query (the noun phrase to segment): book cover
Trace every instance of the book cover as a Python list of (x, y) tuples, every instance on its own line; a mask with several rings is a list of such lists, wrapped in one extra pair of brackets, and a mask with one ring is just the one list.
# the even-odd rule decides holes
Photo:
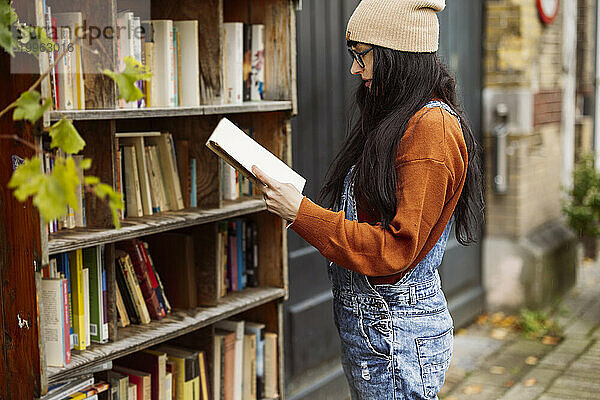
[(40, 309), (41, 335), (44, 345), (46, 365), (56, 367), (64, 367), (67, 365), (66, 358), (66, 347), (64, 330), (65, 328), (64, 322), (63, 287), (63, 279), (58, 279), (44, 278), (41, 283), (40, 300), (41, 305)]
[(126, 256), (128, 259), (128, 255), (124, 252), (120, 251), (117, 254), (116, 277), (118, 287), (129, 318), (131, 323), (138, 324), (141, 322), (140, 316), (133, 297), (134, 294), (127, 279), (127, 267)]
[[(145, 258), (140, 248), (140, 242), (136, 239), (132, 239), (126, 241), (118, 242), (117, 247), (128, 253), (135, 276), (138, 283), (146, 306), (150, 317), (153, 319), (160, 320), (167, 314), (159, 301), (157, 293), (152, 280), (149, 275)], [(157, 282), (155, 287), (158, 287)]]
[(165, 400), (165, 385), (166, 365), (167, 357), (166, 353), (153, 350), (144, 350), (122, 357), (115, 361), (116, 365), (122, 366), (151, 374), (151, 400)]
[(267, 398), (274, 398), (278, 397), (278, 369), (277, 356), (278, 358), (277, 349), (277, 333), (265, 332), (264, 337), (265, 342), (264, 349), (264, 371), (265, 391), (264, 396)]
[(236, 369), (235, 361), (236, 333), (228, 330), (216, 329), (215, 332), (215, 336), (222, 338), (222, 354), (223, 352), (220, 388), (221, 394), (221, 398), (225, 400), (234, 400), (235, 374), (235, 367)]
[(105, 318), (104, 310), (105, 304), (103, 283), (104, 267), (102, 257), (103, 245), (100, 245), (83, 249), (83, 263), (89, 270), (89, 291), (90, 313), (90, 322), (89, 327), (91, 340), (98, 343), (106, 343), (108, 340), (108, 324)]
[(252, 71), (252, 49), (251, 45), (252, 39), (252, 26), (249, 24), (244, 24), (243, 27), (243, 101), (251, 101), (251, 89), (252, 81), (251, 77)]
[(138, 171), (137, 156), (135, 147), (131, 146), (123, 145), (122, 150), (124, 157), (125, 184), (127, 217), (140, 217), (144, 215), (142, 203), (142, 196)]
[(127, 133), (118, 133), (119, 143), (125, 146), (131, 146), (135, 148), (135, 158), (137, 165), (138, 178), (140, 187), (141, 203), (142, 205), (143, 215), (153, 215), (152, 200), (152, 188), (151, 188), (147, 165), (146, 154), (143, 136), (127, 136)]
[(291, 183), (297, 188), (299, 192), (303, 191), (306, 180), (273, 154), (251, 138), (233, 123), (226, 118), (223, 117), (207, 141), (206, 144), (213, 152), (237, 169), (255, 184), (263, 185), (252, 173), (251, 170), (252, 165), (255, 165), (272, 178), (282, 183)]
[(171, 306), (166, 295), (165, 289), (159, 274), (154, 264), (153, 260), (149, 251), (149, 246), (147, 242), (142, 242), (145, 249), (148, 260), (153, 271), (159, 286), (160, 292), (160, 297), (161, 297), (168, 314), (171, 310)]
[(85, 312), (84, 295), (83, 268), (82, 251), (80, 248), (69, 253), (69, 264), (71, 279), (72, 307), (74, 338), (74, 348), (77, 350), (85, 350), (87, 346), (86, 337)]
[(173, 24), (178, 29), (179, 35), (179, 45), (181, 58), (180, 60), (181, 84), (180, 91), (181, 99), (180, 106), (200, 106), (200, 78), (199, 61), (198, 24), (198, 20), (189, 20), (187, 21), (174, 21)]
[(256, 334), (252, 333), (244, 333), (243, 356), (243, 368), (242, 391), (242, 400), (257, 400), (256, 375), (257, 377), (256, 368), (256, 359), (257, 355), (256, 348)]
[(162, 314), (164, 318), (168, 312), (171, 307), (167, 307), (167, 303), (166, 299), (164, 295), (162, 286), (159, 282), (159, 278), (155, 270), (149, 255), (147, 243), (142, 242), (137, 239), (136, 244), (139, 249), (143, 259), (147, 272), (152, 287), (151, 288), (156, 294), (160, 308), (162, 309)]
[(122, 325), (119, 326), (124, 327), (128, 326), (131, 322), (130, 322), (127, 310), (121, 293), (121, 289), (119, 288), (119, 284), (117, 284), (115, 292), (115, 297), (116, 297), (115, 301), (117, 309), (119, 320)]
[(265, 324), (251, 321), (245, 321), (245, 334), (251, 333), (255, 336), (256, 344), (255, 346), (256, 350), (256, 394), (257, 398), (261, 399), (265, 397), (264, 392), (264, 344), (265, 346), (264, 337), (264, 330), (266, 326)]
[(83, 288), (84, 310), (84, 322), (86, 330), (86, 343), (88, 346), (91, 342), (91, 338), (89, 326), (90, 326), (89, 295), (89, 268), (83, 268)]
[(175, 383), (177, 394), (177, 399), (188, 400), (200, 400), (200, 383), (198, 359), (199, 361), (198, 351), (187, 349), (181, 347), (169, 345), (161, 345), (152, 349), (153, 350), (166, 353), (168, 360), (176, 364), (177, 374)]
[(156, 96), (153, 92), (153, 106), (158, 107), (174, 107), (176, 103), (175, 96), (176, 89), (174, 83), (174, 73), (173, 20), (152, 20), (154, 44), (154, 68), (155, 74), (152, 83), (156, 85)]
[(243, 363), (243, 356), (244, 352), (243, 348), (244, 344), (244, 320), (237, 321), (231, 320), (222, 320), (215, 323), (215, 328), (228, 331), (235, 333), (234, 356), (233, 375), (233, 400), (242, 400)]
[(201, 400), (213, 400), (210, 395), (209, 375), (205, 351), (198, 351), (199, 373), (200, 394), (199, 399)]
[(255, 101), (264, 99), (264, 25), (260, 24), (253, 24), (251, 30), (252, 33), (251, 44), (252, 59), (251, 64), (252, 64), (251, 79), (251, 100)]
[(223, 41), (224, 47), (223, 52), (224, 60), (223, 64), (224, 68), (223, 78), (224, 82), (224, 92), (225, 103), (234, 104), (243, 104), (243, 23), (239, 22), (227, 22), (223, 24)]
[(152, 400), (151, 393), (151, 374), (146, 372), (129, 368), (116, 364), (113, 367), (113, 371), (114, 370), (128, 376), (130, 384), (134, 384), (136, 387), (136, 398), (139, 400)]

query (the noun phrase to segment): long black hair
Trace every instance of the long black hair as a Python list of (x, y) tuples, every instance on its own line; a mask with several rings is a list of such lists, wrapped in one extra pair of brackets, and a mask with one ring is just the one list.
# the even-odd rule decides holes
[[(484, 180), (481, 155), (482, 151), (462, 110), (457, 101), (455, 79), (439, 59), (436, 53), (416, 53), (399, 51), (373, 45), (373, 77), (370, 90), (361, 82), (355, 93), (354, 113), (349, 121), (348, 132), (344, 142), (328, 171), (319, 197), (329, 208), (333, 208), (341, 194), (344, 178), (354, 163), (355, 195), (360, 208), (377, 217), (383, 229), (389, 226), (397, 211), (397, 189), (398, 185), (395, 164), (399, 143), (412, 116), (435, 97), (447, 103), (460, 117), (464, 139), (468, 152), (468, 164), (466, 178), (460, 198), (454, 211), (456, 239), (464, 246), (477, 241), (476, 235), (483, 218), (484, 200), (483, 192)], [(355, 46), (358, 42), (348, 41), (348, 46)]]

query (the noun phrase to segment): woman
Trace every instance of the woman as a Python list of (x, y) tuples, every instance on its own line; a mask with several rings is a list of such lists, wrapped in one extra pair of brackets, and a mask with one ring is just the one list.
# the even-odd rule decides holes
[(275, 181), (253, 166), (253, 172), (265, 185), (261, 190), (270, 211), (291, 222), (289, 226), (330, 260), (328, 269), (334, 300), (334, 319), (340, 335), (343, 367), (354, 399), (437, 399), (452, 355), (453, 325), (437, 269), (441, 262), (453, 220), (458, 241), (464, 245), (474, 241), (483, 212), (482, 179), (479, 148), (468, 124), (457, 104), (455, 82), (437, 57), (439, 27), (436, 13), (444, 9), (445, 0), (362, 0), (349, 21), (345, 38), (354, 61), (350, 72), (363, 80), (355, 94), (359, 114), (328, 174), (320, 196), (328, 202), (329, 210), (316, 205), (292, 186)]

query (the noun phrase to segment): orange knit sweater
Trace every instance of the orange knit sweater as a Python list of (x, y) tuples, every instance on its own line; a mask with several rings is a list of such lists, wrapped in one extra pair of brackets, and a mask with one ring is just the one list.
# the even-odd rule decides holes
[(422, 108), (412, 117), (400, 142), (396, 166), (398, 177), (398, 203), (396, 215), (387, 229), (381, 229), (381, 223), (375, 223), (375, 217), (359, 209), (357, 221), (346, 220), (343, 211), (335, 212), (317, 205), (304, 196), (297, 215), (290, 227), (329, 260), (341, 266), (368, 276), (371, 284), (395, 283), (407, 272), (421, 261), (433, 247), (443, 232), (458, 202), (466, 177), (468, 154), (462, 131), (456, 117), (441, 108)]

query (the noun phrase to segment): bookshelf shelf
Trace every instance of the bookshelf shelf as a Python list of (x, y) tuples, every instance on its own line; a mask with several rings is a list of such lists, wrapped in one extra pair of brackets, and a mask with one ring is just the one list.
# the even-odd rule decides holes
[(149, 347), (165, 341), (185, 334), (218, 321), (274, 300), (280, 299), (285, 296), (285, 289), (272, 287), (260, 287), (256, 288), (247, 288), (238, 292), (232, 292), (222, 299), (220, 305), (213, 307), (199, 307), (193, 310), (174, 311), (161, 321), (153, 321), (146, 325), (133, 325), (119, 329), (119, 337), (117, 341), (104, 344), (94, 344), (83, 352), (77, 354), (72, 352), (72, 362), (65, 368), (59, 368), (47, 367), (48, 379), (50, 384), (71, 376), (75, 376), (91, 367)]
[(155, 215), (124, 220), (120, 229), (85, 228), (61, 231), (49, 235), (48, 250), (50, 255), (69, 251), (84, 247), (89, 247), (138, 237), (217, 221), (266, 210), (266, 205), (263, 199), (252, 198), (240, 201), (223, 201), (224, 205), (219, 208), (199, 210), (191, 209), (163, 212)]
[(61, 111), (53, 111), (49, 112), (49, 117), (51, 121), (56, 121), (64, 117), (74, 120), (99, 120), (153, 118), (210, 115), (255, 112), (288, 111), (292, 110), (292, 101), (256, 101), (240, 104), (207, 105), (196, 107), (164, 107), (125, 109), (85, 110)]

